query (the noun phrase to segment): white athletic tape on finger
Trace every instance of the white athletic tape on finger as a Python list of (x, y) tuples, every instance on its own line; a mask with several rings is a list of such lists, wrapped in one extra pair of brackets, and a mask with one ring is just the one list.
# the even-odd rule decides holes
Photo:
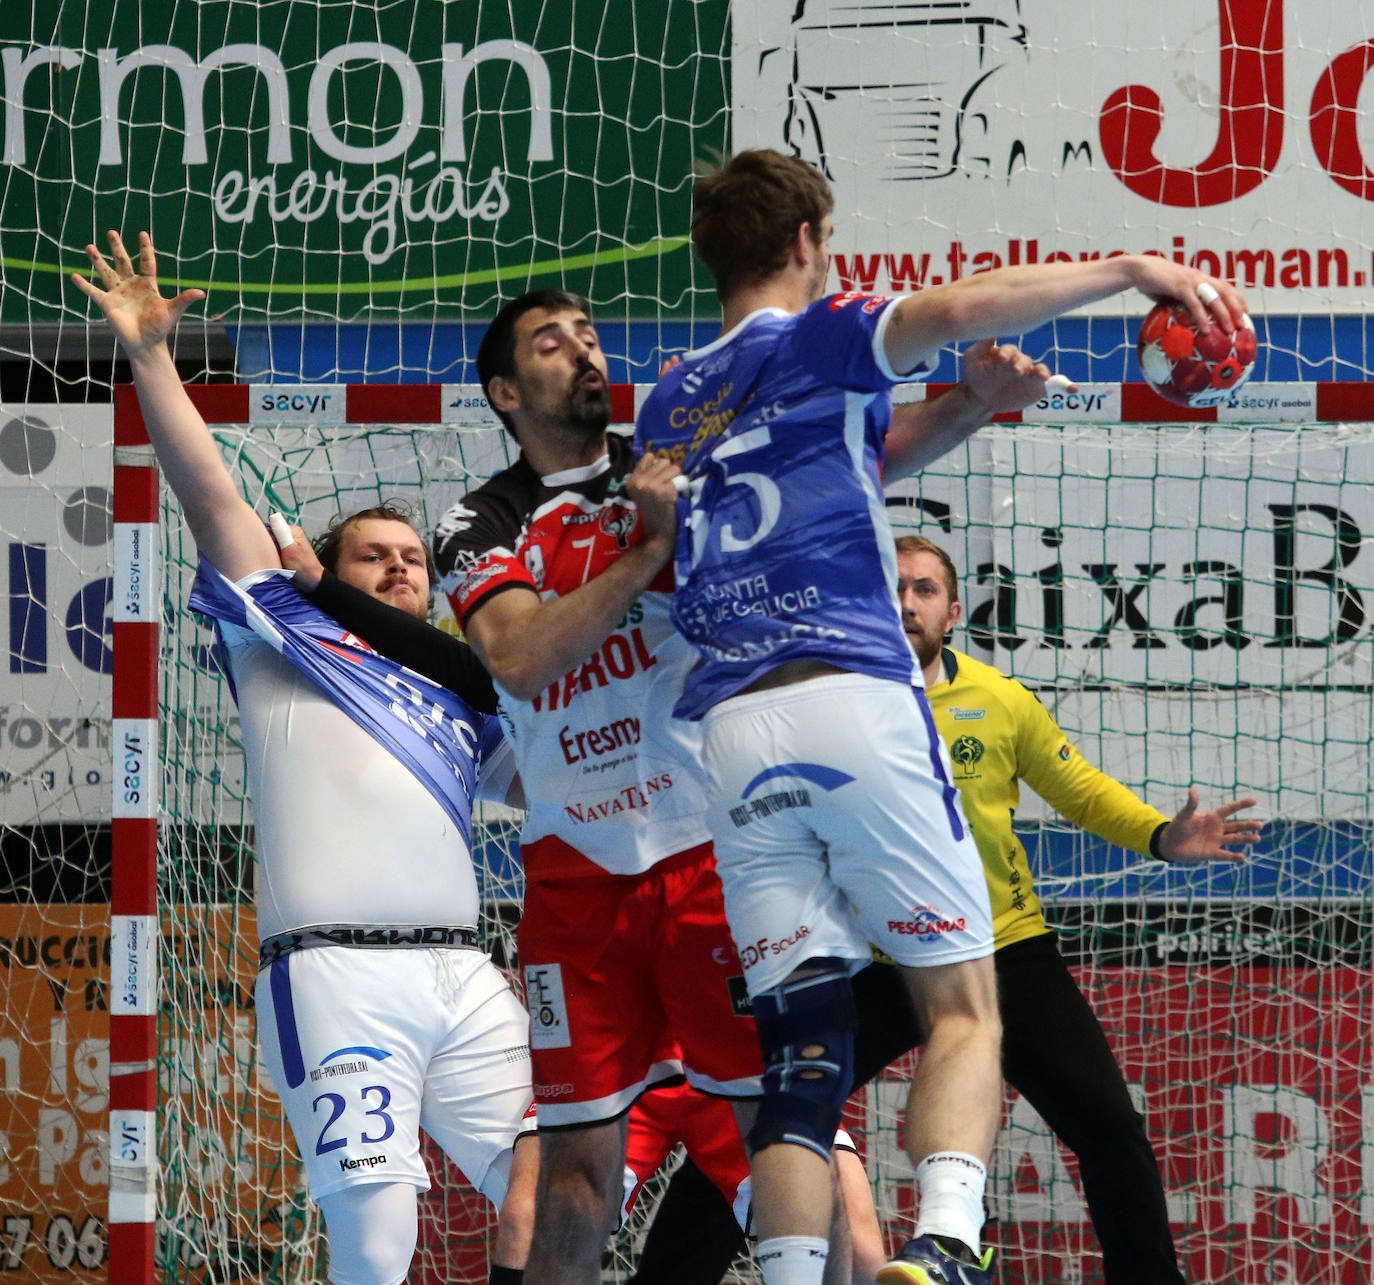
[(295, 539), (289, 525), (279, 512), (271, 512), (268, 516), (269, 527), (279, 547), (283, 549), (293, 543)]
[(690, 481), (686, 475), (680, 474), (673, 479), (674, 489), (678, 495), (683, 496), (688, 495), (690, 488)]
[(1047, 389), (1063, 391), (1068, 389), (1073, 386), (1073, 381), (1066, 376), (1057, 373), (1048, 377), (1045, 382)]
[(1204, 281), (1200, 281), (1197, 287), (1197, 294), (1200, 301), (1205, 305), (1209, 306), (1219, 298), (1218, 292), (1210, 282)]

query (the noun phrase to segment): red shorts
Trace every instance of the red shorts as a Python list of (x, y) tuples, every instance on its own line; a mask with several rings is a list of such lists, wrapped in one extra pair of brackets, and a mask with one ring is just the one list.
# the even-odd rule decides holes
[(760, 1094), (761, 1058), (741, 965), (725, 921), (722, 891), (708, 844), (664, 860), (643, 875), (591, 877), (528, 884), (517, 942), (530, 1014), (534, 1089), (541, 1128), (582, 1125), (612, 1120), (624, 1114), (646, 1086), (679, 1070), (661, 1054), (671, 1042), (681, 1049), (682, 1069), (696, 1088), (726, 1096), (748, 1097)]
[(629, 1115), (626, 1160), (626, 1193), (621, 1218), (627, 1217), (646, 1181), (655, 1174), (674, 1147), (681, 1141), (691, 1159), (730, 1203), (742, 1227), (746, 1226), (750, 1196), (748, 1156), (731, 1105), (722, 1099), (705, 1095), (684, 1084), (650, 1089), (636, 1102)]

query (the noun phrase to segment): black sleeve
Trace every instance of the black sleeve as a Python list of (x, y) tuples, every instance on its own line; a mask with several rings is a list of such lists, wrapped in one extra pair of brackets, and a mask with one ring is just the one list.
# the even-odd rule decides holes
[(717, 1285), (744, 1247), (744, 1237), (729, 1203), (707, 1176), (688, 1158), (673, 1174), (660, 1202), (645, 1240), (639, 1264), (629, 1285)]
[(350, 632), (354, 633), (381, 654), (449, 689), (481, 713), (496, 713), (497, 696), (489, 675), (467, 643), (344, 582), (326, 570), (317, 588), (303, 594)]

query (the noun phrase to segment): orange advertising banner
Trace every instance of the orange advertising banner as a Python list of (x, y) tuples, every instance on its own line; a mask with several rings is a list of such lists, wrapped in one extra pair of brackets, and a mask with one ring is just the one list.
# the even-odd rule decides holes
[[(207, 1267), (215, 1258), (251, 1261), (268, 1275), (289, 1275), (284, 1260), (315, 1254), (315, 1240), (292, 1143), (276, 1096), (258, 1061), (254, 1041), (253, 996), (256, 932), (251, 910), (230, 906), (188, 906), (165, 918), (159, 962), (159, 1263), (171, 1279)], [(0, 1270), (18, 1281), (103, 1282), (107, 1249), (109, 1019), (107, 1008), (110, 944), (108, 905), (0, 905), (0, 971), (6, 996), (0, 1027)]]
[(103, 1279), (106, 1251), (105, 1210), (108, 1181), (108, 1075), (109, 1029), (107, 1003), (110, 945), (107, 905), (0, 905), (0, 968), (6, 1000), (0, 1020), (0, 1210), (0, 1269), (23, 1280), (80, 1281)]

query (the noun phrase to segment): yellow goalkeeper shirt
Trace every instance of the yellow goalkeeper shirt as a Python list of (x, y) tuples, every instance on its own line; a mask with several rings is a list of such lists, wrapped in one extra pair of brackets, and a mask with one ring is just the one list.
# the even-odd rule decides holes
[(946, 648), (942, 654), (943, 679), (926, 690), (936, 724), (952, 758), (954, 777), (988, 880), (997, 949), (1048, 931), (1038, 897), (1033, 887), (1025, 848), (1012, 829), (1012, 822), (1019, 802), (1021, 778), (1067, 819), (1116, 845), (1149, 855), (1153, 835), (1169, 819), (1079, 755), (1042, 703), (1018, 681), (962, 653)]

